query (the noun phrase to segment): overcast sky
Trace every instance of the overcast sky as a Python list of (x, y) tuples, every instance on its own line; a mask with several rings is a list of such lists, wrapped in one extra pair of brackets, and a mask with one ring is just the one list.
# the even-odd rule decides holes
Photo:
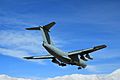
[[(119, 68), (120, 68), (120, 63), (119, 65), (120, 57), (120, 44), (120, 8), (120, 1), (118, 0), (0, 0), (0, 65), (1, 63), (0, 70), (0, 74), (4, 74), (16, 77), (40, 77), (42, 78), (60, 76), (74, 74), (104, 74), (109, 73)], [(91, 54), (94, 58), (94, 60), (90, 61), (87, 62), (88, 66), (86, 69), (79, 70), (78, 71), (76, 66), (74, 66), (60, 67), (55, 64), (53, 64), (50, 60), (46, 60), (28, 61), (23, 59), (22, 57), (27, 56), (32, 56), (43, 55), (48, 54), (41, 45), (42, 41), (41, 37), (41, 33), (38, 31), (26, 31), (25, 29), (26, 27), (30, 27), (42, 25), (45, 25), (55, 20), (56, 24), (51, 30), (51, 33), (50, 33), (55, 44), (61, 49), (67, 52), (68, 51), (76, 50), (80, 49), (84, 49), (96, 46), (97, 45), (105, 44), (109, 47), (100, 51), (94, 52), (96, 53)]]

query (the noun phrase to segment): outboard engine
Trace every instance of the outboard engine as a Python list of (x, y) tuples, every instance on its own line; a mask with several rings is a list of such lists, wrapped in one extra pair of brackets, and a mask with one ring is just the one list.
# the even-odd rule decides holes
[(93, 60), (93, 58), (89, 56), (91, 55), (87, 54), (86, 53), (85, 57), (91, 60)]
[(85, 61), (88, 61), (85, 57), (84, 55), (80, 55), (80, 58)]

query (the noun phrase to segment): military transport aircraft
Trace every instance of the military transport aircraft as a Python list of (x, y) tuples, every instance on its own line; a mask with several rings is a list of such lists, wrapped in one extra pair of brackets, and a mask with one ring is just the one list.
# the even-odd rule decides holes
[(50, 54), (42, 56), (38, 56), (24, 57), (26, 59), (51, 59), (53, 63), (55, 63), (59, 65), (60, 66), (66, 66), (67, 64), (70, 65), (74, 65), (78, 66), (78, 69), (85, 68), (87, 65), (86, 66), (85, 61), (89, 60), (87, 59), (93, 60), (92, 56), (91, 58), (89, 54), (89, 53), (102, 49), (108, 46), (104, 45), (95, 46), (95, 47), (82, 50), (78, 50), (67, 52), (65, 52), (61, 50), (56, 47), (55, 46), (51, 40), (50, 35), (49, 37), (50, 28), (55, 25), (55, 22), (52, 22), (44, 26), (33, 27), (31, 28), (26, 28), (26, 30), (41, 30), (42, 34), (43, 42), (42, 46), (43, 44), (43, 46)]

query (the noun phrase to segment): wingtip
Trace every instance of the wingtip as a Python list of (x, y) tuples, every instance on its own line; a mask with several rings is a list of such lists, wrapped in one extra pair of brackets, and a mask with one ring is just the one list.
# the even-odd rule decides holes
[(25, 28), (25, 30), (29, 30), (29, 28)]
[(22, 57), (25, 59), (27, 59), (27, 57)]
[(100, 46), (96, 46), (93, 48), (98, 49), (102, 49), (107, 47), (107, 45), (98, 45)]
[(102, 48), (106, 48), (108, 46), (106, 45), (100, 45), (104, 47)]
[(22, 57), (25, 59), (33, 59), (33, 57)]
[(57, 23), (53, 21), (53, 22), (50, 23), (56, 24)]

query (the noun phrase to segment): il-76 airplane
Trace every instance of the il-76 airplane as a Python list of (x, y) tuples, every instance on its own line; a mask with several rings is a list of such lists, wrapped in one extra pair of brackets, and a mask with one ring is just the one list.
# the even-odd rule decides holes
[(59, 66), (74, 65), (78, 66), (78, 69), (84, 68), (88, 65), (85, 64), (85, 61), (88, 61), (88, 59), (93, 60), (93, 59), (94, 58), (90, 57), (89, 53), (102, 49), (108, 46), (104, 45), (94, 46), (96, 47), (81, 50), (77, 50), (68, 52), (65, 52), (56, 47), (55, 46), (51, 40), (50, 35), (49, 37), (49, 33), (52, 26), (53, 27), (55, 24), (55, 22), (52, 22), (44, 26), (33, 27), (31, 28), (26, 28), (26, 30), (41, 30), (42, 34), (43, 42), (42, 46), (50, 53), (48, 55), (40, 56), (36, 56), (26, 57), (23, 58), (27, 59), (51, 59), (52, 62), (58, 64)]

